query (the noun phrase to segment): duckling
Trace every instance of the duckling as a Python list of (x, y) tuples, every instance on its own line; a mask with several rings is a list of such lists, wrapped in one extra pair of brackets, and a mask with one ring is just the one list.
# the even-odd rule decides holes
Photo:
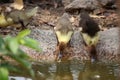
[(4, 13), (2, 12), (1, 11), (0, 18), (0, 27), (5, 27), (10, 25), (13, 24), (13, 19), (11, 18), (6, 18)]
[(28, 9), (27, 9), (23, 11), (17, 10), (11, 12), (6, 16), (12, 18), (15, 23), (21, 23), (22, 27), (25, 28), (26, 28), (26, 27), (29, 23), (31, 18), (37, 13), (38, 7), (34, 7), (36, 8)]
[(15, 24), (21, 24), (21, 26), (23, 29), (26, 28), (26, 27), (29, 23), (30, 19), (36, 14), (38, 7), (37, 7), (30, 9), (22, 11), (21, 9), (21, 11), (19, 10), (12, 11), (8, 13), (5, 15), (2, 13), (0, 16), (0, 27), (4, 27), (11, 26)]
[(84, 42), (87, 49), (90, 54), (91, 61), (92, 60), (97, 60), (96, 45), (98, 43), (99, 37), (98, 33), (100, 30), (99, 26), (98, 25), (89, 15), (86, 11), (82, 11), (80, 17), (81, 21), (80, 19), (79, 26), (83, 27), (82, 28), (82, 31), (81, 31), (83, 39), (84, 39)]
[(64, 54), (68, 53), (66, 52), (66, 48), (67, 48), (72, 35), (74, 31), (73, 30), (73, 26), (70, 22), (69, 19), (69, 15), (66, 13), (65, 13), (61, 16), (63, 17), (60, 17), (57, 23), (55, 28), (54, 28), (58, 42), (58, 48), (57, 46), (58, 52), (55, 54), (57, 55), (56, 60), (58, 60), (62, 58)]

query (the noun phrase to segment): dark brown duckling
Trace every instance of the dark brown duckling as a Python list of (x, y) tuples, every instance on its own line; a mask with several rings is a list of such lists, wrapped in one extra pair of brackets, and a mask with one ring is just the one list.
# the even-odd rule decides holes
[(99, 38), (98, 31), (99, 33), (100, 29), (98, 25), (89, 15), (86, 11), (82, 11), (80, 15), (80, 19), (79, 26), (83, 28), (82, 29), (81, 33), (84, 40), (85, 46), (90, 54), (91, 61), (92, 60), (97, 60), (96, 46), (98, 42)]

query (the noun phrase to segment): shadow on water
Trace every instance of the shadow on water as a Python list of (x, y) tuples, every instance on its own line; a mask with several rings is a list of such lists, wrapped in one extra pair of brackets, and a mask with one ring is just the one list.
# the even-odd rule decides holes
[(66, 62), (60, 62), (51, 64), (43, 63), (34, 63), (33, 68), (35, 72), (35, 78), (37, 79), (32, 79), (28, 74), (26, 70), (22, 69), (21, 68), (22, 72), (23, 73), (17, 73), (11, 72), (9, 80), (119, 80), (120, 78), (120, 65), (118, 64), (109, 64), (98, 62), (90, 63), (92, 62), (87, 61), (84, 63), (82, 64), (78, 62), (80, 61), (74, 62), (76, 61), (68, 61)]

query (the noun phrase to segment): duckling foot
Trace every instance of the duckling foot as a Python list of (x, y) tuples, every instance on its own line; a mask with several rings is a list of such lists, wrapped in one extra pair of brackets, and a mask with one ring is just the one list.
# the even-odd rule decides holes
[(63, 56), (60, 52), (57, 57), (57, 61), (60, 62), (61, 62)]
[(92, 63), (96, 61), (96, 59), (95, 58), (91, 58), (91, 61)]
[(90, 56), (91, 62), (95, 62), (98, 61), (97, 55), (95, 54), (91, 54)]
[(60, 51), (57, 56), (56, 61), (61, 62), (63, 56), (61, 52), (62, 51)]

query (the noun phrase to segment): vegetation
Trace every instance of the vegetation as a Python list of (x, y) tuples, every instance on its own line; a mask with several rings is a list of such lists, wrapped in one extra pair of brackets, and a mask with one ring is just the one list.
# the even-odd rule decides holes
[(30, 57), (20, 48), (21, 44), (22, 46), (26, 46), (28, 47), (36, 50), (39, 51), (41, 50), (38, 45), (38, 42), (30, 38), (26, 37), (29, 33), (30, 35), (30, 30), (27, 29), (22, 31), (15, 37), (7, 36), (4, 38), (0, 37), (0, 80), (8, 80), (9, 72), (9, 70), (15, 71), (19, 71), (19, 69), (18, 69), (11, 64), (10, 64), (8, 60), (6, 60), (6, 58), (10, 58), (10, 59), (14, 60), (19, 63), (25, 68), (28, 70), (32, 77), (33, 75), (34, 77), (34, 73), (32, 69), (32, 66), (29, 60)]

